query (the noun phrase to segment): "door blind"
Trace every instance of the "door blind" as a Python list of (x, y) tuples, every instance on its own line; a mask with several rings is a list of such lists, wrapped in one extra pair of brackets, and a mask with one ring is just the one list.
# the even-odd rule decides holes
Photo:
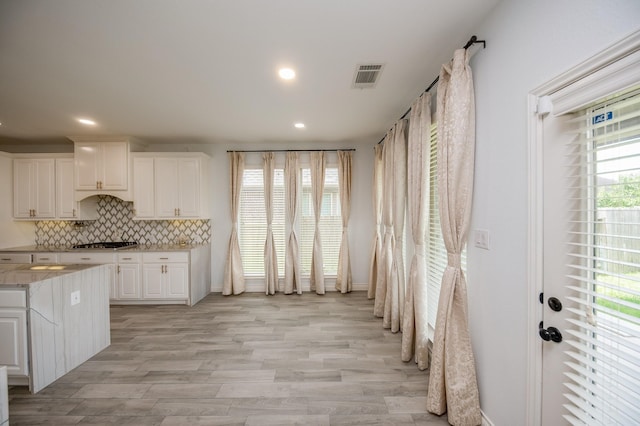
[(566, 329), (568, 347), (565, 378), (567, 419), (573, 425), (623, 425), (636, 424), (640, 418), (640, 90), (634, 90), (587, 109), (572, 120), (578, 129), (574, 145), (578, 161), (572, 157), (569, 176), (574, 185), (571, 189), (574, 208), (568, 235), (569, 261), (567, 277), (571, 318)]

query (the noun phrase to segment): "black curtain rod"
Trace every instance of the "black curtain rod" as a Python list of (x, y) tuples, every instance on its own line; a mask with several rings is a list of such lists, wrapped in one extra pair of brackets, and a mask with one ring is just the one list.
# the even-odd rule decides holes
[[(484, 48), (486, 48), (486, 40), (478, 40), (476, 35), (473, 35), (469, 40), (463, 47), (465, 50), (475, 44), (482, 43)], [(432, 82), (424, 91), (423, 93), (429, 92), (439, 81), (439, 74)], [(404, 119), (411, 110), (410, 108), (398, 119), (400, 120)], [(386, 135), (377, 143), (379, 144), (383, 142)]]
[(227, 153), (232, 152), (257, 153), (263, 152), (326, 152), (349, 151), (357, 151), (353, 148), (349, 148), (347, 149), (312, 149), (306, 150), (306, 149), (272, 150), (227, 150)]

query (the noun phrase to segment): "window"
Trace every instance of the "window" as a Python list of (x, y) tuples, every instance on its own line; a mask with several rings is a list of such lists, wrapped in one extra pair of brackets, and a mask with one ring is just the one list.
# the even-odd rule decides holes
[[(239, 232), (239, 241), (245, 276), (264, 276), (264, 248), (267, 230), (266, 213), (264, 199), (263, 169), (245, 169), (243, 176), (243, 185), (240, 197)], [(284, 177), (284, 169), (275, 169), (274, 174), (273, 201), (273, 219), (272, 226), (278, 260), (279, 275), (284, 275), (285, 220)]]
[(568, 420), (573, 423), (602, 424), (633, 424), (640, 418), (640, 318), (640, 89), (617, 97), (583, 111), (576, 120), (580, 128), (579, 148), (584, 160), (569, 170), (571, 176), (575, 177), (578, 206), (575, 211), (569, 241), (571, 261), (569, 265), (568, 284), (575, 307), (569, 309), (575, 316), (569, 320), (571, 328), (567, 330), (570, 362), (565, 385), (574, 393), (566, 395), (570, 400)]
[[(439, 213), (438, 190), (437, 167), (437, 123), (433, 123), (431, 127), (430, 140), (430, 177), (429, 186), (430, 188), (429, 201), (427, 239), (427, 289), (428, 309), (427, 313), (430, 337), (432, 340), (436, 321), (440, 289), (443, 276), (448, 261), (447, 254), (442, 235), (441, 225)], [(466, 272), (466, 248), (461, 255), (462, 270)]]
[[(240, 197), (239, 226), (239, 241), (245, 276), (264, 277), (264, 246), (267, 230), (266, 215), (264, 203), (264, 191), (263, 172), (261, 168), (248, 168), (244, 170), (242, 191)], [(320, 224), (320, 228), (325, 274), (334, 276), (337, 272), (338, 258), (342, 232), (342, 226), (337, 168), (327, 167), (325, 171), (325, 181)], [(298, 223), (298, 240), (302, 275), (310, 274), (311, 257), (315, 227), (315, 222), (311, 190), (310, 168), (302, 168), (302, 188), (299, 196)], [(286, 230), (284, 178), (284, 169), (275, 169), (274, 175), (273, 220), (273, 230), (278, 262), (279, 276), (284, 276)]]
[[(320, 222), (319, 226), (325, 274), (332, 275), (337, 274), (338, 259), (342, 232), (342, 224), (338, 180), (338, 169), (326, 167), (325, 172), (325, 179)], [(302, 172), (302, 206), (300, 210), (300, 257), (302, 273), (306, 275), (310, 274), (315, 222), (311, 189), (311, 178), (310, 169), (304, 168)]]

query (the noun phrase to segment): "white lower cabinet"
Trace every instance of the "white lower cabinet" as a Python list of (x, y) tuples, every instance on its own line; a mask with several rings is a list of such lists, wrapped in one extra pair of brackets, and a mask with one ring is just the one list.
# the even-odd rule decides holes
[(141, 255), (136, 253), (137, 254), (118, 254), (116, 270), (117, 274), (117, 290), (115, 294), (112, 294), (112, 299), (139, 299), (141, 296), (140, 286), (141, 264)]
[(189, 295), (189, 257), (187, 252), (154, 252), (154, 253), (143, 253), (143, 264), (142, 295), (143, 299), (188, 299)]
[[(5, 291), (1, 293), (2, 299), (0, 303), (0, 343), (0, 365), (6, 365), (8, 375), (23, 377), (28, 377), (29, 365), (28, 367), (27, 331), (27, 317), (25, 292), (21, 290), (14, 291)], [(24, 301), (24, 306), (10, 306), (21, 304), (9, 302), (13, 299)], [(8, 293), (22, 293), (21, 297), (10, 298)]]
[(14, 263), (65, 264), (108, 264), (112, 275), (109, 284), (110, 303), (115, 304), (195, 304), (210, 292), (211, 279), (210, 270), (210, 245), (203, 246), (182, 251), (159, 252), (153, 251), (148, 252), (123, 250), (115, 252), (107, 251), (38, 252), (32, 253), (0, 253), (0, 263)]

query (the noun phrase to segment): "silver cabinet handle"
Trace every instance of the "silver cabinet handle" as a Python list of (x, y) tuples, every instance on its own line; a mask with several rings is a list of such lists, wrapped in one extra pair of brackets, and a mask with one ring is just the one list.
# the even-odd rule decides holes
[(82, 257), (81, 260), (91, 260), (91, 258), (89, 257)]

